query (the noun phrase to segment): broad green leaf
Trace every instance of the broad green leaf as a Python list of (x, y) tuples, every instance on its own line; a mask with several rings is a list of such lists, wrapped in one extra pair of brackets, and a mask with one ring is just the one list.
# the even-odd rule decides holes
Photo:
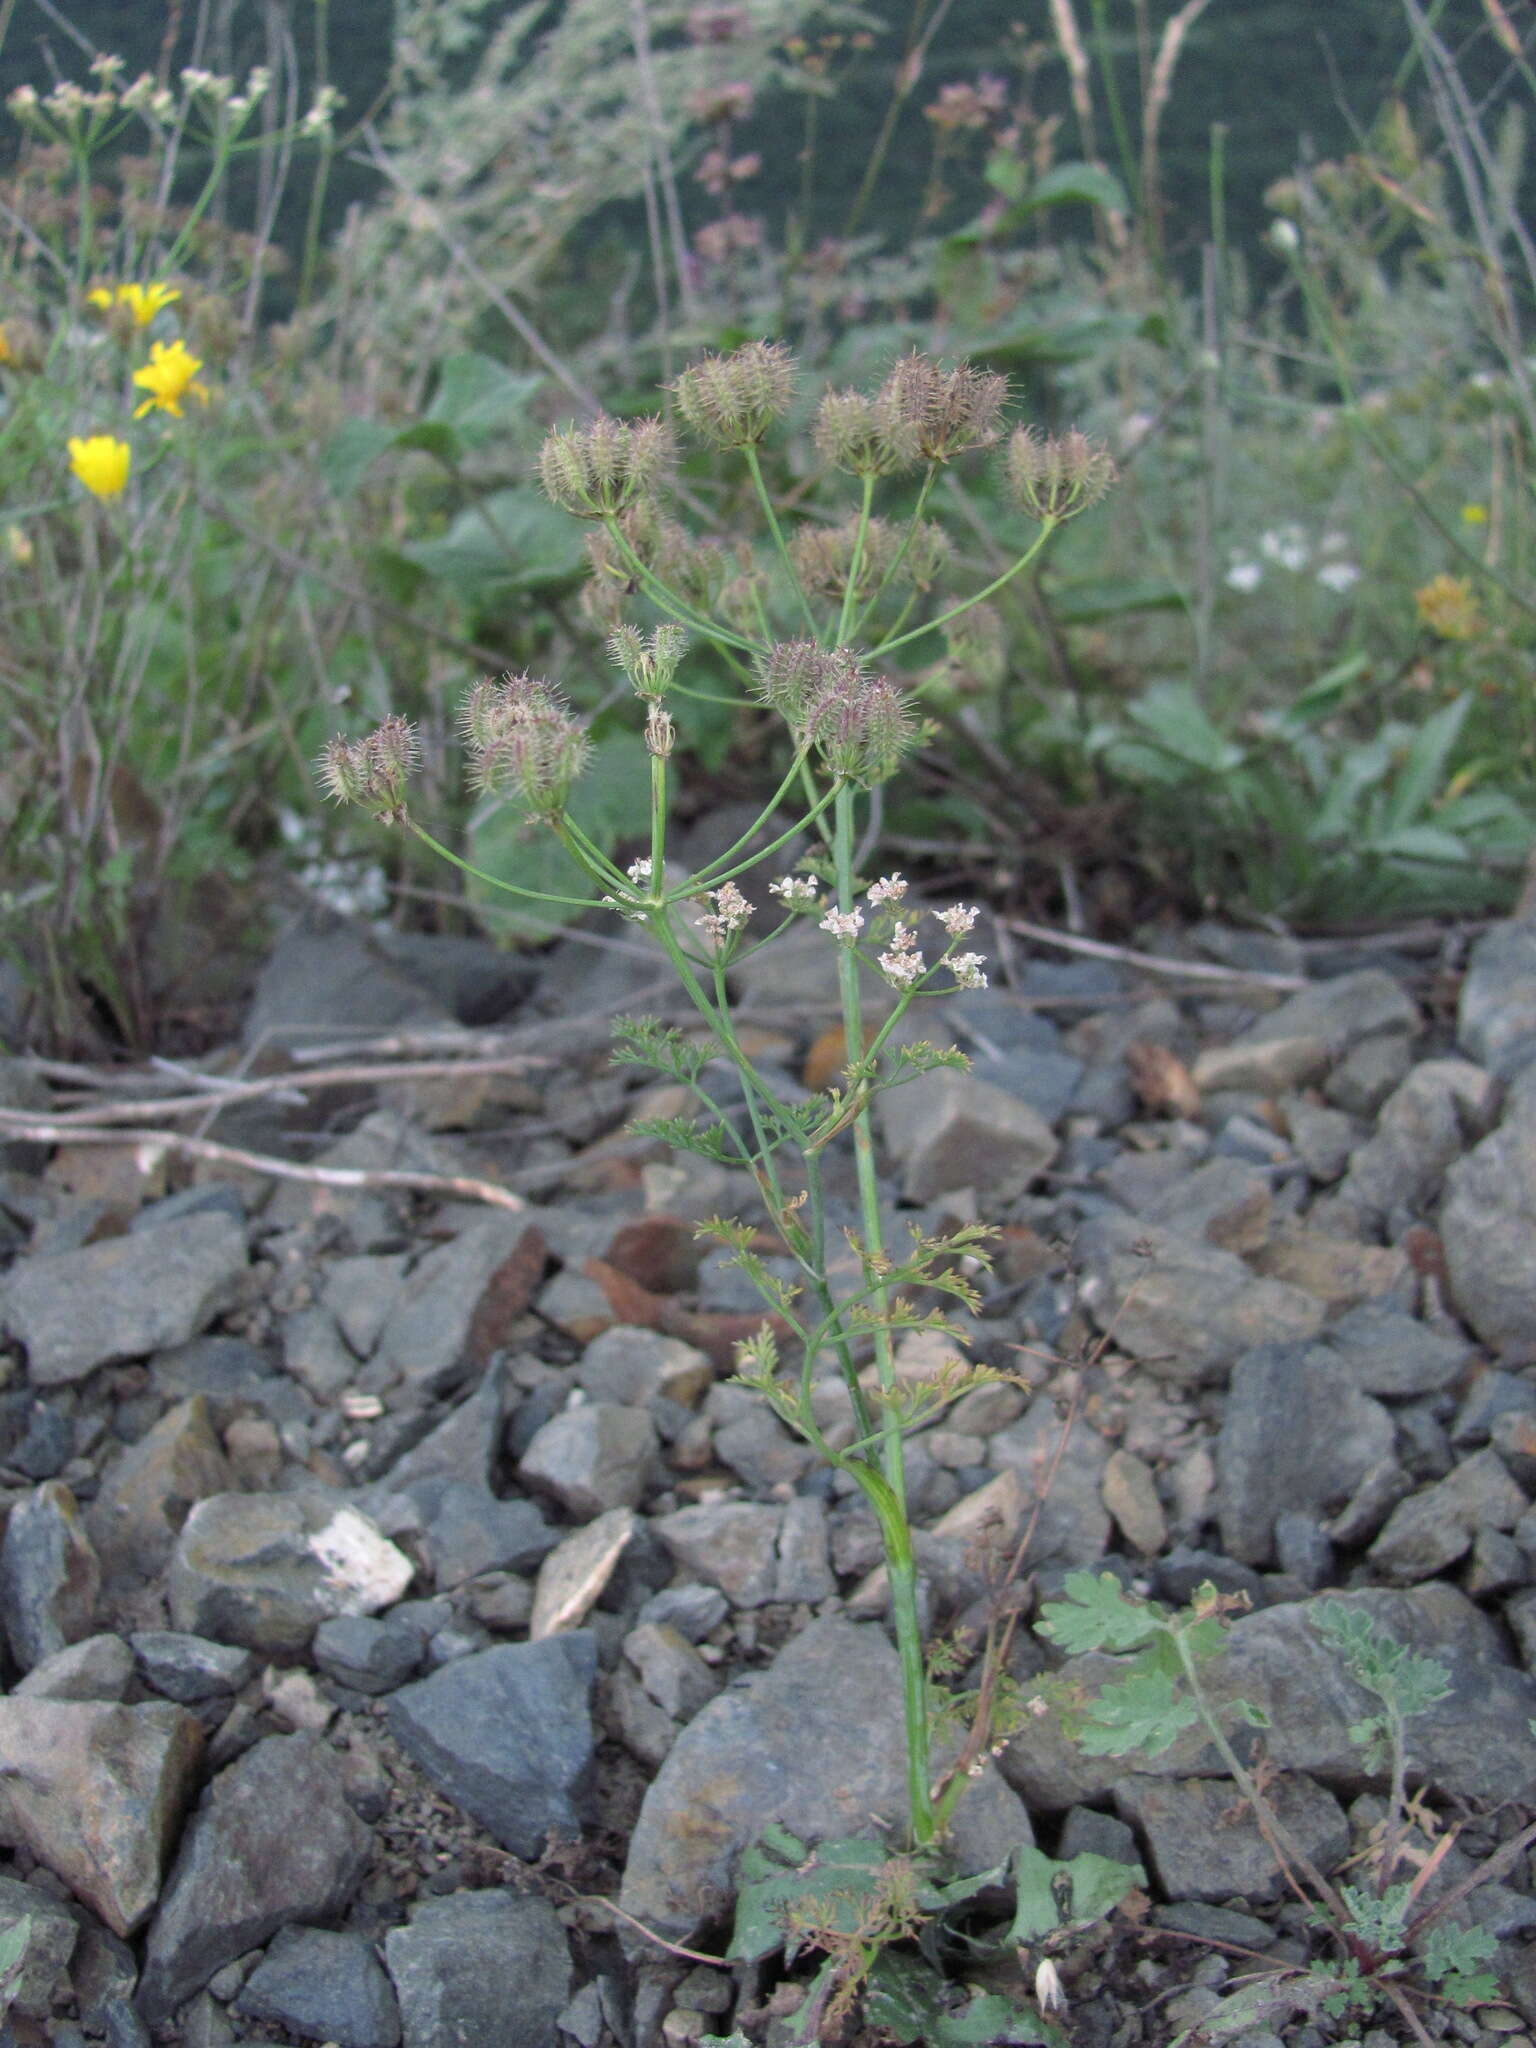
[(1080, 1740), (1086, 1754), (1116, 1756), (1138, 1753), (1151, 1757), (1166, 1751), (1183, 1731), (1197, 1723), (1199, 1716), (1194, 1706), (1180, 1692), (1177, 1680), (1165, 1670), (1135, 1669), (1126, 1678), (1103, 1687), (1089, 1707)]
[(518, 374), (495, 359), (472, 350), (448, 356), (440, 365), (437, 386), (425, 419), (451, 428), (466, 446), (474, 447), (498, 435), (512, 434), (534, 424), (530, 402), (545, 380), (541, 376)]
[(424, 452), (451, 468), (456, 466), (462, 454), (462, 442), (456, 430), (446, 422), (424, 419), (398, 432), (391, 445), (393, 450)]
[(1070, 1655), (1096, 1649), (1119, 1651), (1137, 1648), (1156, 1634), (1165, 1621), (1160, 1608), (1131, 1600), (1112, 1573), (1069, 1572), (1063, 1581), (1064, 1601), (1047, 1603), (1038, 1630)]
[(1006, 1940), (1012, 1945), (1040, 1941), (1064, 1927), (1086, 1926), (1105, 1918), (1138, 1886), (1145, 1883), (1145, 1873), (1139, 1865), (1128, 1865), (1087, 1851), (1065, 1862), (1056, 1862), (1032, 1845), (1017, 1849), (1013, 1858), (1017, 1909)]
[(1069, 162), (1054, 166), (1043, 175), (1019, 204), (1017, 211), (1028, 214), (1050, 206), (1069, 202), (1085, 204), (1127, 214), (1129, 206), (1122, 183), (1106, 167), (1078, 162)]
[(335, 496), (343, 500), (352, 495), (375, 460), (394, 444), (397, 430), (382, 421), (360, 417), (345, 420), (318, 455), (317, 464), (320, 475)]
[(1225, 774), (1242, 764), (1243, 749), (1225, 738), (1186, 682), (1165, 682), (1152, 685), (1138, 702), (1130, 707), (1128, 715), (1140, 732), (1177, 759), (1214, 775)]
[(1400, 772), (1393, 779), (1389, 799), (1388, 826), (1396, 831), (1415, 824), (1431, 806), (1449, 778), (1450, 757), (1471, 706), (1471, 698), (1464, 694), (1432, 715), (1419, 729)]
[(875, 1961), (864, 2000), (864, 2016), (868, 2025), (886, 2030), (905, 2048), (990, 2048), (990, 2044), (1048, 2044), (1048, 2048), (1065, 2048), (1068, 2036), (1039, 2013), (994, 1993), (966, 1993), (962, 1987), (951, 1987), (925, 1961), (885, 1949)]
[(732, 1960), (751, 1961), (781, 1950), (791, 1956), (795, 1943), (786, 1920), (790, 1909), (803, 1911), (824, 1925), (854, 1931), (861, 1917), (860, 1902), (873, 1895), (892, 1854), (882, 1843), (858, 1837), (821, 1844), (795, 1863), (760, 1851), (758, 1857), (744, 1856), (733, 1931), (727, 1954)]
[(468, 608), (481, 607), (519, 592), (531, 592), (567, 586), (584, 574), (586, 558), (578, 525), (530, 487), (515, 487), (495, 493), (484, 504), (461, 511), (446, 535), (406, 546), (401, 552), (421, 570), (445, 583)]
[(1399, 828), (1368, 836), (1360, 842), (1360, 851), (1376, 858), (1433, 863), (1441, 865), (1464, 866), (1472, 860), (1471, 851), (1463, 839), (1451, 832), (1429, 825), (1405, 825)]

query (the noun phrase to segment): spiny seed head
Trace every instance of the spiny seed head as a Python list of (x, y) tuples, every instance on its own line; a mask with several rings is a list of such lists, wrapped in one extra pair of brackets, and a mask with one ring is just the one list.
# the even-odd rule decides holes
[(620, 625), (608, 637), (608, 651), (613, 662), (628, 678), (639, 695), (648, 699), (660, 697), (670, 685), (688, 645), (688, 632), (679, 624), (668, 621), (656, 627), (647, 639), (630, 625)]
[(568, 717), (567, 701), (556, 685), (522, 672), (507, 671), (498, 677), (481, 679), (473, 685), (462, 700), (459, 716), (460, 733), (471, 753), (482, 750), (511, 726), (530, 723), (552, 716)]
[(338, 802), (356, 802), (385, 824), (401, 823), (407, 818), (406, 783), (420, 760), (420, 745), (414, 726), (399, 716), (391, 716), (361, 741), (350, 741), (338, 735), (326, 744), (316, 765), (325, 792)]
[(801, 725), (807, 704), (825, 689), (828, 679), (829, 656), (815, 641), (805, 639), (776, 643), (756, 659), (755, 693), (765, 705), (781, 714), (793, 728)]
[(1001, 415), (1008, 398), (1007, 378), (964, 364), (947, 372), (934, 360), (915, 351), (896, 364), (880, 395), (914, 431), (919, 454), (927, 461), (944, 463), (969, 449), (989, 445), (999, 437)]
[(551, 820), (563, 810), (571, 784), (584, 765), (588, 750), (586, 735), (574, 720), (556, 711), (545, 716), (507, 725), (472, 759), (470, 785), (479, 793), (509, 798), (520, 805), (531, 819)]
[(804, 723), (805, 736), (815, 745), (829, 773), (868, 788), (891, 777), (915, 737), (915, 728), (900, 691), (888, 678), (844, 671), (807, 710)]
[(726, 355), (708, 356), (683, 371), (672, 388), (679, 410), (690, 429), (701, 439), (722, 449), (756, 445), (790, 406), (796, 384), (794, 357), (782, 343), (750, 342)]
[(1091, 508), (1105, 496), (1117, 478), (1116, 466), (1107, 449), (1074, 429), (1061, 436), (1043, 437), (1032, 428), (1020, 427), (1010, 436), (1004, 459), (1005, 486), (1019, 507), (1035, 519), (1060, 521)]
[(540, 478), (550, 500), (580, 518), (605, 518), (617, 515), (658, 489), (673, 467), (676, 451), (671, 431), (661, 419), (650, 417), (625, 422), (603, 414), (586, 426), (552, 430), (540, 453)]
[(912, 468), (919, 459), (919, 437), (914, 423), (903, 416), (885, 391), (874, 396), (849, 390), (827, 392), (819, 403), (812, 436), (819, 455), (834, 468), (862, 478), (889, 476)]

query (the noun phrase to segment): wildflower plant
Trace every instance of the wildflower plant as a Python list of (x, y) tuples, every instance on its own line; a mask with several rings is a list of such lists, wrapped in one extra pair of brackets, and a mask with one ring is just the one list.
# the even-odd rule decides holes
[[(364, 741), (332, 740), (319, 771), (329, 793), (411, 833), (485, 885), (561, 909), (615, 909), (662, 948), (704, 1030), (695, 1036), (646, 1018), (619, 1023), (617, 1059), (658, 1068), (693, 1089), (703, 1113), (650, 1126), (672, 1145), (748, 1171), (798, 1273), (786, 1283), (762, 1261), (749, 1226), (717, 1218), (705, 1227), (757, 1284), (773, 1313), (739, 1350), (740, 1378), (863, 1492), (880, 1524), (903, 1679), (910, 1839), (918, 1850), (933, 1844), (966, 1779), (936, 1791), (903, 1451), (905, 1436), (989, 1372), (959, 1364), (914, 1389), (898, 1380), (893, 1351), (902, 1332), (948, 1326), (913, 1298), (919, 1288), (972, 1305), (966, 1262), (986, 1259), (984, 1228), (888, 1248), (879, 1203), (871, 1111), (877, 1092), (963, 1056), (908, 1037), (900, 1028), (917, 998), (986, 986), (985, 957), (967, 943), (980, 913), (969, 905), (922, 912), (901, 875), (863, 876), (856, 851), (868, 795), (893, 776), (923, 737), (905, 688), (884, 667), (891, 654), (967, 615), (1034, 561), (1061, 523), (1096, 502), (1113, 478), (1108, 456), (1078, 436), (1045, 442), (1018, 428), (1003, 451), (1003, 478), (1037, 525), (1031, 544), (987, 588), (947, 601), (933, 590), (947, 552), (927, 512), (944, 468), (1004, 438), (1005, 379), (912, 354), (871, 393), (828, 393), (817, 412), (812, 439), (828, 469), (856, 480), (856, 507), (827, 550), (812, 549), (822, 531), (788, 530), (758, 453), (792, 407), (797, 381), (794, 358), (778, 343), (755, 342), (684, 369), (671, 391), (686, 434), (741, 465), (766, 538), (761, 553), (694, 538), (666, 504), (680, 446), (668, 420), (601, 418), (551, 433), (539, 466), (546, 493), (591, 530), (588, 610), (609, 625), (608, 654), (639, 700), (651, 779), (646, 851), (622, 867), (583, 830), (568, 801), (586, 755), (585, 734), (555, 684), (512, 672), (474, 685), (461, 714), (471, 782), (553, 833), (591, 886), (587, 898), (555, 897), (470, 866), (428, 834), (408, 805), (413, 735), (395, 718)], [(690, 703), (706, 693), (682, 677), (689, 650), (702, 645), (735, 677), (738, 715), (769, 714), (783, 729), (783, 774), (753, 827), (690, 875), (670, 864), (671, 758)], [(837, 1086), (786, 1102), (754, 1062), (733, 1023), (730, 975), (797, 923), (821, 932), (834, 957), (846, 1062)], [(828, 1147), (851, 1143), (858, 1187), (857, 1285), (838, 1296), (829, 1278)], [(834, 1444), (818, 1418), (812, 1387), (828, 1363), (845, 1384), (854, 1440)], [(903, 522), (888, 525), (874, 511), (883, 478), (916, 474)], [(739, 1077), (742, 1114), (728, 1112), (713, 1076), (720, 1061)], [(769, 863), (810, 836), (811, 854), (775, 879)], [(867, 1017), (866, 974), (888, 991), (883, 1018)], [(623, 616), (627, 599), (650, 613), (644, 624)]]

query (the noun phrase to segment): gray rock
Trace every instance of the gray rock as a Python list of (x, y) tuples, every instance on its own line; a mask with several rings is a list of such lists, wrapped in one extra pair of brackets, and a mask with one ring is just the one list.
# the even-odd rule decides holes
[(354, 1255), (329, 1261), (319, 1295), (320, 1306), (331, 1314), (351, 1352), (359, 1359), (370, 1358), (399, 1295), (410, 1262), (407, 1253), (378, 1255)]
[(1458, 1041), (1471, 1058), (1501, 1078), (1510, 1079), (1536, 1055), (1536, 926), (1524, 919), (1496, 924), (1477, 939), (1470, 951), (1458, 1001)]
[(1314, 1516), (1303, 1511), (1287, 1509), (1276, 1515), (1274, 1525), (1274, 1546), (1279, 1568), (1309, 1590), (1316, 1590), (1332, 1581), (1336, 1567), (1334, 1546)]
[(691, 1643), (702, 1642), (730, 1611), (726, 1596), (715, 1587), (698, 1584), (686, 1584), (667, 1588), (651, 1596), (640, 1609), (637, 1622), (674, 1627)]
[(1403, 1500), (1395, 1509), (1371, 1547), (1368, 1557), (1373, 1568), (1387, 1581), (1403, 1583), (1431, 1578), (1466, 1554), (1478, 1529), (1508, 1530), (1514, 1527), (1530, 1504), (1495, 1450), (1488, 1448), (1464, 1460), (1443, 1479)]
[(1310, 1086), (1324, 1075), (1334, 1054), (1330, 1040), (1314, 1033), (1255, 1040), (1251, 1033), (1233, 1043), (1205, 1048), (1193, 1064), (1190, 1076), (1201, 1093), (1239, 1092), (1271, 1097), (1286, 1090)]
[(1083, 1853), (1089, 1853), (1127, 1864), (1140, 1862), (1140, 1852), (1133, 1830), (1125, 1821), (1091, 1807), (1078, 1806), (1069, 1810), (1063, 1820), (1057, 1850), (1059, 1860), (1068, 1861)]
[(25, 1671), (92, 1633), (101, 1582), (100, 1564), (71, 1490), (60, 1481), (49, 1479), (13, 1506), (0, 1550), (0, 1610), (14, 1661)]
[(234, 1475), (214, 1428), (209, 1400), (199, 1392), (175, 1404), (140, 1441), (131, 1445), (109, 1466), (86, 1519), (109, 1575), (152, 1578), (164, 1569), (193, 1504), (234, 1488)]
[(497, 1462), (508, 1401), (508, 1375), (502, 1366), (492, 1366), (472, 1393), (457, 1404), (432, 1430), (389, 1464), (386, 1484), (390, 1491), (400, 1491), (428, 1478), (440, 1477), (489, 1487)]
[(292, 1391), (287, 1382), (273, 1372), (262, 1353), (245, 1339), (212, 1334), (163, 1351), (150, 1360), (151, 1377), (158, 1396), (176, 1402), (197, 1394), (205, 1395), (220, 1426), (234, 1415), (236, 1402), (248, 1401), (265, 1410), (274, 1397), (281, 1399)]
[(1369, 968), (1316, 983), (1290, 996), (1234, 1042), (1245, 1047), (1298, 1038), (1323, 1039), (1336, 1059), (1361, 1040), (1383, 1033), (1412, 1034), (1419, 1028), (1419, 1013), (1395, 977), (1380, 969)]
[(1364, 1394), (1402, 1398), (1441, 1392), (1457, 1383), (1472, 1356), (1472, 1348), (1460, 1335), (1443, 1328), (1433, 1328), (1399, 1310), (1383, 1304), (1365, 1303), (1352, 1308), (1328, 1326), (1324, 1340), (1352, 1385)]
[[(1104, 1501), (1104, 1482), (1110, 1447), (1101, 1435), (1078, 1422), (1057, 1459), (1063, 1422), (1050, 1395), (1040, 1394), (1021, 1418), (995, 1434), (988, 1449), (992, 1470), (1017, 1472), (1028, 1500), (1044, 1491), (1029, 1553), (1031, 1570), (1047, 1563), (1085, 1565), (1095, 1562), (1108, 1549), (1112, 1520)], [(1047, 1470), (1052, 1474), (1048, 1489), (1039, 1484)]]
[(1238, 1254), (1258, 1250), (1267, 1239), (1272, 1205), (1269, 1174), (1238, 1158), (1215, 1157), (1178, 1174), (1162, 1191), (1137, 1208), (1138, 1217)]
[(258, 2020), (272, 2022), (306, 2038), (333, 2043), (336, 2048), (396, 2048), (401, 2038), (400, 2013), (393, 1988), (370, 1943), (358, 1934), (289, 1926), (281, 1928), (234, 2000), (236, 2010)]
[(38, 1400), (22, 1389), (0, 1399), (0, 1463), (25, 1477), (37, 1480), (53, 1478), (63, 1471), (73, 1453), (75, 1433), (73, 1418), (59, 1405)]
[(1321, 1184), (1335, 1183), (1346, 1171), (1361, 1137), (1359, 1125), (1342, 1111), (1314, 1103), (1304, 1096), (1287, 1097), (1283, 1105), (1288, 1133), (1293, 1147), (1313, 1180)]
[(427, 1254), (407, 1280), (380, 1333), (375, 1354), (376, 1364), (413, 1388), (432, 1393), (446, 1392), (459, 1382), (469, 1368), (466, 1347), (473, 1315), (492, 1275), (519, 1243), (528, 1227), (525, 1217), (496, 1210), (467, 1225), (453, 1240)]
[(1468, 1061), (1441, 1058), (1418, 1064), (1380, 1109), (1373, 1135), (1355, 1151), (1339, 1191), (1339, 1200), (1353, 1209), (1365, 1230), (1378, 1230), (1396, 1210), (1422, 1215), (1439, 1196), (1446, 1169), (1460, 1156), (1469, 1140), (1482, 1135), (1491, 1108), (1493, 1086), (1489, 1075)]
[(557, 1531), (549, 1526), (533, 1502), (525, 1499), (500, 1500), (485, 1487), (468, 1482), (432, 1480), (412, 1489), (418, 1499), (429, 1493), (435, 1495), (425, 1529), (425, 1550), (439, 1591), (446, 1591), (481, 1573), (495, 1569), (522, 1573), (534, 1570), (560, 1539)]
[(1536, 1387), (1527, 1377), (1483, 1367), (1472, 1374), (1463, 1399), (1451, 1427), (1451, 1441), (1457, 1448), (1485, 1443), (1489, 1440), (1500, 1417), (1536, 1417)]
[(1350, 1048), (1330, 1073), (1323, 1087), (1326, 1100), (1350, 1115), (1365, 1119), (1373, 1117), (1408, 1077), (1413, 1062), (1410, 1041), (1406, 1032), (1389, 1032), (1368, 1037)]
[(8, 1840), (22, 1842), (119, 1936), (126, 1936), (145, 1921), (159, 1894), (163, 1868), (191, 1794), (203, 1747), (198, 1722), (181, 1708), (161, 1701), (135, 1706), (11, 1697), (0, 1701), (0, 1827)]
[(1454, 1301), (1461, 1315), (1486, 1344), (1518, 1363), (1536, 1357), (1536, 1275), (1528, 1254), (1536, 1221), (1536, 1073), (1528, 1068), (1513, 1082), (1499, 1126), (1449, 1169), (1439, 1225)]
[(714, 1670), (676, 1629), (653, 1623), (638, 1624), (624, 1639), (624, 1655), (634, 1667), (647, 1693), (673, 1721), (686, 1722), (718, 1693), (720, 1681)]
[(369, 1696), (391, 1692), (411, 1678), (421, 1664), (426, 1643), (418, 1630), (368, 1616), (340, 1616), (320, 1623), (310, 1650), (317, 1668), (326, 1676)]
[(1321, 1516), (1336, 1512), (1352, 1498), (1366, 1472), (1392, 1452), (1396, 1431), (1387, 1409), (1352, 1386), (1335, 1353), (1323, 1344), (1263, 1344), (1239, 1359), (1232, 1373), (1227, 1404), (1214, 1452), (1217, 1477), (1216, 1504), (1224, 1550), (1244, 1563), (1263, 1564), (1273, 1561), (1276, 1517), (1288, 1510), (1310, 1510)]
[[(1170, 1899), (1220, 1903), (1234, 1897), (1266, 1902), (1288, 1891), (1287, 1880), (1254, 1815), (1238, 1802), (1230, 1783), (1214, 1778), (1151, 1779), (1131, 1777), (1119, 1797), (1120, 1809), (1140, 1827), (1158, 1880)], [(1318, 1869), (1328, 1875), (1349, 1852), (1349, 1829), (1344, 1811), (1332, 1794), (1303, 1773), (1275, 1775), (1265, 1791), (1282, 1825)]]
[(227, 1214), (205, 1211), (138, 1236), (103, 1240), (78, 1250), (20, 1260), (0, 1286), (0, 1325), (26, 1347), (31, 1384), (42, 1387), (80, 1380), (103, 1364), (146, 1355), (195, 1337), (229, 1303), (247, 1263), (245, 1229)]
[(385, 1941), (386, 1960), (398, 1994), (404, 2048), (467, 2048), (467, 2044), (495, 2043), (497, 2048), (552, 2048), (559, 2016), (570, 1997), (573, 1975), (565, 1934), (552, 1906), (542, 1898), (505, 1890), (483, 1890), (424, 1901), (413, 1909), (408, 1927), (391, 1929)]
[(405, 967), (395, 962), (362, 926), (317, 907), (305, 911), (299, 921), (276, 943), (261, 971), (242, 1032), (245, 1046), (290, 1052), (304, 1046), (391, 1031), (451, 1031), (457, 1022), (451, 1010)]
[(360, 1363), (344, 1338), (334, 1315), (324, 1306), (314, 1305), (296, 1310), (283, 1319), (282, 1330), (284, 1368), (320, 1402), (329, 1403), (357, 1378)]
[(1325, 1318), (1324, 1304), (1298, 1287), (1254, 1275), (1236, 1255), (1167, 1229), (1120, 1216), (1104, 1216), (1084, 1224), (1076, 1245), (1082, 1268), (1081, 1299), (1100, 1330), (1113, 1329), (1115, 1346), (1142, 1361), (1154, 1376), (1182, 1386), (1219, 1381), (1239, 1357), (1263, 1341), (1305, 1340), (1317, 1334)]
[(131, 1650), (146, 1683), (165, 1697), (189, 1705), (206, 1699), (226, 1697), (240, 1690), (255, 1673), (255, 1660), (249, 1651), (192, 1634), (173, 1631), (142, 1631), (130, 1637)]
[[(804, 1440), (790, 1432), (755, 1393), (750, 1393), (748, 1408), (713, 1432), (716, 1457), (751, 1490), (766, 1492), (777, 1486), (794, 1488), (814, 1461), (815, 1453)], [(717, 1391), (748, 1391), (722, 1388)]]
[(134, 1671), (134, 1656), (128, 1644), (115, 1634), (99, 1634), (77, 1641), (39, 1662), (13, 1689), (13, 1697), (74, 1701), (121, 1702)]
[[(774, 1600), (814, 1605), (833, 1596), (837, 1589), (829, 1554), (829, 1527), (825, 1505), (816, 1497), (797, 1495), (785, 1505), (777, 1543), (777, 1563), (773, 1594)], [(680, 1621), (679, 1628), (686, 1634), (686, 1626)]]
[(582, 1401), (568, 1406), (537, 1431), (518, 1465), (519, 1477), (526, 1485), (551, 1494), (568, 1513), (585, 1520), (617, 1507), (637, 1507), (657, 1476), (658, 1439), (648, 1413), (614, 1403)]
[(0, 1935), (7, 1935), (21, 1922), (29, 1923), (18, 1967), (9, 1987), (8, 2008), (20, 2015), (46, 2020), (52, 2015), (57, 2000), (68, 1988), (66, 1972), (79, 1938), (79, 1928), (67, 1908), (44, 1892), (9, 1875), (0, 1876)]
[[(620, 1901), (624, 1910), (666, 1937), (686, 1941), (730, 1901), (741, 1851), (773, 1820), (809, 1842), (900, 1824), (904, 1809), (904, 1746), (898, 1659), (882, 1630), (833, 1617), (814, 1621), (786, 1645), (769, 1669), (717, 1696), (683, 1729), (647, 1792), (631, 1841)], [(954, 1843), (962, 1867), (985, 1868), (1002, 1835), (1029, 1841), (1027, 1815), (1013, 1802), (1000, 1814), (999, 1788), (989, 1771), (956, 1810)], [(973, 1863), (967, 1853), (968, 1826), (980, 1851)]]
[(535, 1643), (498, 1646), (451, 1661), (428, 1678), (394, 1693), (386, 1706), (391, 1732), (439, 1788), (515, 1854), (531, 1861), (543, 1852), (548, 1834), (578, 1832), (586, 1820), (593, 1752), (590, 1696), (597, 1652), (593, 1636), (581, 1631), (552, 1636)]
[(753, 1608), (776, 1597), (777, 1545), (784, 1511), (779, 1507), (739, 1501), (707, 1500), (658, 1518), (652, 1526), (678, 1565), (720, 1589), (736, 1608)]
[(345, 1910), (369, 1862), (372, 1836), (347, 1804), (335, 1755), (316, 1735), (304, 1733), (264, 1739), (214, 1778), (189, 1822), (162, 1901), (149, 1933), (138, 2005), (151, 2027), (168, 2018), (225, 1964), (267, 1942), (284, 1924), (335, 1919)]
[(993, 1200), (1007, 1201), (1019, 1196), (1056, 1156), (1057, 1144), (1049, 1126), (1035, 1110), (1009, 1092), (955, 1069), (937, 1069), (878, 1097), (877, 1113), (883, 1138), (902, 1169), (904, 1198), (921, 1203), (966, 1186)]
[(590, 1342), (576, 1366), (576, 1381), (592, 1400), (647, 1408), (659, 1395), (687, 1404), (712, 1383), (715, 1369), (706, 1354), (678, 1339), (628, 1325), (616, 1325)]
[(409, 1560), (355, 1509), (314, 1496), (223, 1494), (201, 1502), (188, 1517), (171, 1560), (167, 1588), (172, 1621), (178, 1630), (274, 1655), (304, 1650), (321, 1620), (344, 1614), (368, 1613), (393, 1604), (405, 1593), (414, 1572)]

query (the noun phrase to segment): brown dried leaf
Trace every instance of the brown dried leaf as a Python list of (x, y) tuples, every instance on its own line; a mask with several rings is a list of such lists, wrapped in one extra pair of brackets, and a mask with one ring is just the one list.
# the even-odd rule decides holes
[(1129, 1077), (1142, 1104), (1150, 1113), (1192, 1119), (1197, 1118), (1201, 1108), (1201, 1096), (1185, 1064), (1166, 1047), (1147, 1041), (1136, 1041), (1127, 1047), (1125, 1056)]

